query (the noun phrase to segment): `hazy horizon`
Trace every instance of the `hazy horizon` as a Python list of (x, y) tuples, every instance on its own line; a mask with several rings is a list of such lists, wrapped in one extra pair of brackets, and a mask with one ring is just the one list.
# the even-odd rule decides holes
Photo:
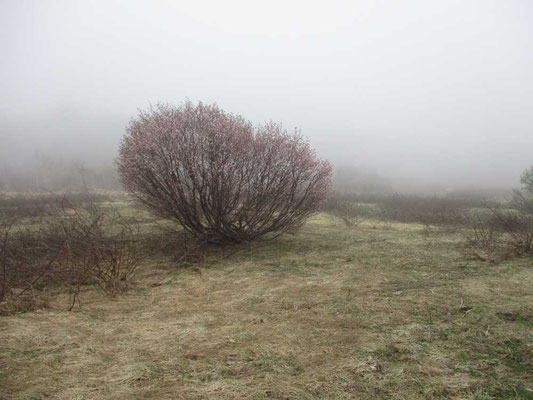
[(78, 160), (89, 167), (111, 165), (128, 121), (140, 110), (159, 102), (179, 103), (186, 99), (218, 104), (222, 108), (259, 124), (271, 120), (282, 122), (288, 129), (299, 128), (320, 155), (338, 165), (354, 165), (407, 185), (429, 185), (454, 188), (518, 187), (520, 173), (533, 163), (533, 27), (533, 3), (526, 1), (341, 1), (325, 3), (300, 1), (259, 3), (242, 1), (217, 2), (139, 1), (4, 1), (0, 1), (0, 26), (3, 60), (0, 66), (0, 167), (22, 168), (39, 155)]

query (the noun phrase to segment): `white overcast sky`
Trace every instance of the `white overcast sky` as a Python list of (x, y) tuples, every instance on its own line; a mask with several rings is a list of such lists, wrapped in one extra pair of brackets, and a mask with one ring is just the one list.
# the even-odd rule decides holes
[(179, 103), (185, 99), (214, 103), (255, 122), (280, 121), (289, 128), (299, 127), (321, 155), (338, 163), (368, 166), (383, 174), (419, 182), (437, 180), (445, 186), (493, 186), (517, 184), (520, 172), (533, 163), (533, 0), (314, 1), (290, 1), (52, 0), (0, 0), (0, 152), (5, 162), (14, 163), (30, 158), (36, 151), (81, 159), (89, 164), (111, 162), (124, 128), (137, 109), (159, 102)]

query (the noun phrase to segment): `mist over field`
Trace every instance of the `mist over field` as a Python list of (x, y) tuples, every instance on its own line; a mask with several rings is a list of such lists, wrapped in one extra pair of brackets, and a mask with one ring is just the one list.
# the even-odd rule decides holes
[(224, 0), (0, 0), (0, 399), (221, 399), (288, 399), (533, 400), (533, 21), (533, 0)]
[[(419, 188), (442, 190), (465, 188), (510, 188), (518, 186), (520, 173), (532, 163), (533, 127), (533, 3), (526, 1), (397, 1), (272, 2), (88, 1), (5, 1), (0, 2), (0, 179), (15, 179), (23, 172), (32, 175), (53, 165), (56, 171), (94, 170), (100, 175), (100, 186), (113, 187), (114, 162), (120, 140), (130, 119), (140, 110), (162, 101), (177, 104), (187, 99), (217, 104), (226, 111), (241, 115), (255, 123), (282, 122), (288, 129), (299, 128), (319, 154), (339, 166), (350, 166), (368, 176), (386, 180), (395, 190)], [(37, 179), (36, 186), (48, 186)]]

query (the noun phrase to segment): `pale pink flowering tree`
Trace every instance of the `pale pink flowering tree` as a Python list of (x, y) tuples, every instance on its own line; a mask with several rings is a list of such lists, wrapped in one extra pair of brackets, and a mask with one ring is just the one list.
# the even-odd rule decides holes
[(257, 128), (241, 117), (224, 112), (216, 105), (193, 104), (187, 101), (179, 106), (160, 105), (146, 112), (141, 112), (130, 124), (121, 144), (118, 166), (123, 185), (134, 197), (158, 215), (175, 221), (201, 240), (218, 243), (248, 241), (270, 232), (280, 234), (301, 225), (307, 217), (316, 212), (327, 196), (330, 188), (332, 170), (329, 162), (318, 159), (306, 140), (298, 133), (290, 134), (279, 125), (272, 123)]

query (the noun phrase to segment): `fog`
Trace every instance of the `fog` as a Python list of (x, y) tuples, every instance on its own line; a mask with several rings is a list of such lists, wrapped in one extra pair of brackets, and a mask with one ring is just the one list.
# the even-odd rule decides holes
[(82, 168), (102, 168), (109, 171), (125, 128), (137, 111), (159, 102), (179, 103), (186, 99), (212, 103), (259, 124), (274, 119), (289, 128), (299, 127), (320, 154), (337, 165), (350, 165), (383, 177), (397, 187), (494, 188), (518, 186), (520, 173), (533, 162), (533, 2), (508, 0), (384, 1), (194, 1), (147, 1), (1, 0), (0, 5), (0, 169), (14, 171), (39, 167), (41, 159), (60, 160), (65, 169), (74, 162)]

